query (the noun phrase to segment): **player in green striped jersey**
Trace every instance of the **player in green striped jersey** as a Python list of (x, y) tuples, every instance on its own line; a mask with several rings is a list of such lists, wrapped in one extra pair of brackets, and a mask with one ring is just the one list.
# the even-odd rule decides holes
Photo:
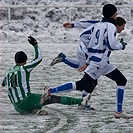
[(58, 103), (70, 105), (75, 104), (81, 104), (83, 100), (82, 98), (74, 98), (65, 96), (61, 96), (51, 95), (50, 94), (48, 90), (50, 89), (47, 87), (44, 88), (44, 93), (42, 94), (36, 94), (32, 93), (31, 94), (29, 81), (30, 77), (30, 72), (42, 61), (42, 57), (40, 49), (37, 42), (34, 38), (30, 36), (28, 39), (29, 43), (34, 47), (35, 53), (35, 58), (29, 63), (27, 63), (27, 55), (22, 51), (18, 51), (15, 55), (15, 61), (16, 65), (8, 71), (2, 83), (2, 86), (4, 86), (8, 85), (8, 94), (9, 98), (15, 109), (17, 111), (21, 114), (25, 114), (29, 113), (36, 112), (42, 108), (45, 105), (53, 103)]

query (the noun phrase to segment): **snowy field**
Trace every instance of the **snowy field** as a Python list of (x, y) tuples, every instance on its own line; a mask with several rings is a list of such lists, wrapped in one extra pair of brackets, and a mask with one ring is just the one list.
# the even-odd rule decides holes
[[(48, 115), (44, 116), (30, 115), (21, 115), (16, 112), (10, 102), (7, 95), (7, 89), (5, 86), (4, 88), (0, 87), (0, 133), (129, 133), (133, 132), (133, 123), (132, 119), (128, 120), (122, 119), (118, 120), (113, 117), (113, 113), (115, 110), (115, 102), (116, 98), (115, 93), (116, 89), (116, 84), (110, 80), (105, 77), (100, 77), (98, 85), (93, 94), (92, 98), (90, 102), (92, 106), (97, 110), (95, 111), (91, 111), (78, 109), (77, 105), (71, 106), (56, 104), (49, 105), (44, 107), (44, 110), (48, 111)], [(31, 74), (31, 91), (35, 93), (42, 93), (42, 89), (44, 85), (56, 86), (69, 81), (76, 81), (82, 77), (83, 73), (80, 73), (73, 69), (61, 63), (54, 66), (53, 67), (49, 66), (51, 60), (61, 52), (63, 52), (67, 55), (74, 57), (76, 54), (76, 50), (77, 44), (48, 44), (50, 43), (39, 44), (41, 48), (43, 56), (43, 60), (40, 65), (33, 70)], [(123, 73), (127, 77), (128, 81), (125, 91), (124, 109), (129, 113), (133, 113), (132, 90), (133, 86), (132, 85), (133, 74), (132, 73), (132, 43), (130, 40), (128, 44), (125, 51), (113, 52), (111, 58), (112, 64), (116, 65)], [(2, 79), (6, 72), (10, 67), (14, 66), (14, 54), (19, 50), (25, 51), (28, 55), (28, 60), (31, 60), (34, 54), (33, 48), (27, 42), (24, 44), (17, 44), (1, 43), (0, 53), (1, 61), (1, 69), (0, 78)], [(59, 94), (62, 95), (66, 95), (76, 97), (81, 97), (81, 92), (72, 91), (74, 92)]]

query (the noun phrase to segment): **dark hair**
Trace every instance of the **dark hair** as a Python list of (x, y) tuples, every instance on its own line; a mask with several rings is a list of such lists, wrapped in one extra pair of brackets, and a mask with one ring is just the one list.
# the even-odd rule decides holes
[(121, 26), (124, 24), (126, 24), (126, 20), (125, 19), (121, 17), (117, 17), (116, 20), (116, 25)]
[(117, 12), (117, 9), (115, 5), (111, 4), (108, 4), (104, 5), (104, 6), (102, 10), (103, 16), (106, 17), (110, 18), (111, 17)]
[(22, 63), (26, 61), (27, 59), (27, 55), (22, 51), (18, 51), (15, 55), (15, 63)]

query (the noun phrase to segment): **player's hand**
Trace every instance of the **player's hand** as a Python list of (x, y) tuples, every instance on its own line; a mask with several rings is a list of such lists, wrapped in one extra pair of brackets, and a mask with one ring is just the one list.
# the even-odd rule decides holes
[(64, 22), (63, 27), (68, 28), (72, 28), (72, 23), (65, 23)]
[(77, 70), (80, 72), (84, 71), (87, 67), (86, 63), (85, 65), (84, 65), (80, 68)]
[(36, 39), (31, 36), (28, 37), (28, 42), (33, 46), (37, 45), (38, 44), (36, 40)]
[(124, 50), (127, 44), (127, 43), (123, 41), (123, 37), (122, 39), (121, 37), (120, 42), (123, 46), (122, 50)]

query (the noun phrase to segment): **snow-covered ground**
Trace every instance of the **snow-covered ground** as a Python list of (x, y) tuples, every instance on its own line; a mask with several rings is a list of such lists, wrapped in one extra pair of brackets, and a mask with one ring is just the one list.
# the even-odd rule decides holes
[[(83, 31), (75, 29), (64, 29), (62, 24), (68, 20), (67, 13), (67, 9), (63, 9), (61, 10), (57, 8), (45, 10), (43, 9), (30, 9), (28, 8), (25, 12), (21, 9), (12, 11), (12, 21), (8, 22), (6, 18), (7, 13), (1, 8), (0, 23), (1, 35), (0, 52), (0, 56), (1, 64), (0, 68), (1, 72), (0, 75), (0, 79), (2, 79), (6, 72), (10, 67), (14, 66), (14, 54), (19, 50), (24, 50), (28, 54), (29, 60), (32, 59), (33, 54), (33, 48), (28, 44), (27, 37), (32, 34), (38, 41), (42, 51), (43, 56), (43, 60), (41, 64), (31, 73), (31, 91), (37, 93), (42, 93), (42, 89), (44, 85), (56, 86), (64, 83), (70, 81), (76, 81), (82, 77), (83, 73), (80, 73), (73, 69), (61, 63), (51, 67), (49, 65), (52, 60), (55, 56), (61, 52), (63, 52), (67, 55), (74, 57), (76, 54), (76, 48), (78, 44), (79, 38), (79, 34)], [(70, 106), (55, 104), (44, 107), (48, 112), (47, 116), (26, 115), (28, 116), (19, 115), (13, 108), (8, 98), (7, 93), (7, 87), (2, 88), (0, 85), (0, 133), (45, 133), (43, 132), (52, 133), (98, 133), (104, 133), (108, 132), (113, 133), (131, 133), (133, 130), (133, 123), (132, 119), (128, 120), (120, 119), (122, 120), (117, 120), (113, 117), (113, 113), (115, 110), (115, 103), (116, 99), (115, 95), (116, 87), (115, 83), (104, 77), (99, 78), (99, 83), (93, 94), (93, 96), (90, 102), (97, 111), (93, 111), (81, 110), (76, 106)], [(111, 58), (111, 62), (121, 70), (128, 80), (128, 82), (125, 91), (124, 109), (129, 113), (133, 113), (133, 101), (132, 97), (133, 93), (132, 89), (133, 89), (132, 81), (133, 77), (132, 67), (133, 65), (132, 50), (132, 32), (131, 25), (127, 23), (127, 26), (124, 32), (118, 36), (118, 40), (121, 36), (128, 44), (125, 50), (117, 52), (113, 52)], [(80, 1), (76, 0), (73, 1), (69, 0), (46, 0), (48, 1), (40, 0), (1, 0), (0, 4), (6, 5), (9, 4), (24, 4), (22, 5), (31, 4), (61, 4), (77, 4), (77, 5), (86, 3), (91, 4), (101, 4), (109, 2), (104, 0), (96, 1), (98, 0), (92, 1), (84, 0)], [(71, 16), (73, 21), (81, 19), (101, 19), (101, 14), (99, 10), (88, 12), (91, 10), (79, 9), (81, 10), (73, 9), (75, 16)], [(81, 97), (81, 92), (75, 92), (77, 91), (58, 95), (66, 95), (76, 97)], [(128, 4), (132, 2), (131, 0), (113, 0), (112, 3), (119, 3)], [(126, 18), (127, 10), (123, 10), (122, 13), (124, 18)], [(60, 19), (60, 13), (64, 15)]]
[[(116, 84), (110, 80), (105, 77), (101, 77), (99, 80), (99, 83), (93, 94), (92, 98), (90, 102), (94, 108), (98, 111), (93, 111), (81, 110), (76, 106), (69, 106), (57, 104), (54, 104), (44, 107), (49, 113), (47, 116), (26, 115), (21, 115), (16, 112), (10, 102), (7, 95), (7, 88), (5, 87), (0, 89), (0, 133), (45, 133), (43, 132), (50, 133), (85, 133), (85, 132), (89, 133), (93, 132), (98, 133), (104, 133), (108, 132), (113, 133), (131, 133), (133, 129), (132, 119), (128, 120), (122, 119), (118, 120), (113, 117), (113, 113), (116, 107), (115, 103), (116, 99), (115, 94), (116, 88)], [(49, 65), (51, 61), (58, 53), (63, 52), (67, 55), (74, 57), (76, 54), (76, 48), (78, 44), (62, 44), (42, 43), (38, 45), (40, 45), (42, 52), (43, 56), (43, 60), (41, 64), (31, 73), (31, 91), (35, 93), (42, 93), (42, 89), (44, 85), (56, 86), (64, 83), (70, 81), (76, 81), (82, 77), (83, 73), (80, 73), (73, 69), (67, 66), (62, 63), (56, 65), (52, 67)], [(132, 99), (132, 43), (130, 39), (127, 48), (123, 51), (119, 51), (112, 53), (111, 59), (112, 63), (118, 67), (127, 78), (128, 82), (125, 91), (124, 109), (129, 113), (132, 113), (133, 104)], [(33, 53), (33, 49), (28, 42), (23, 44), (19, 43), (15, 44), (3, 43), (2, 46), (2, 53), (1, 58), (2, 56), (1, 74), (0, 78), (2, 78), (8, 69), (12, 66), (14, 66), (14, 55), (16, 51), (21, 50), (25, 51), (28, 54), (29, 60), (32, 59)], [(81, 92), (74, 91), (69, 93), (61, 94), (59, 95), (66, 95), (76, 97), (81, 97)]]

